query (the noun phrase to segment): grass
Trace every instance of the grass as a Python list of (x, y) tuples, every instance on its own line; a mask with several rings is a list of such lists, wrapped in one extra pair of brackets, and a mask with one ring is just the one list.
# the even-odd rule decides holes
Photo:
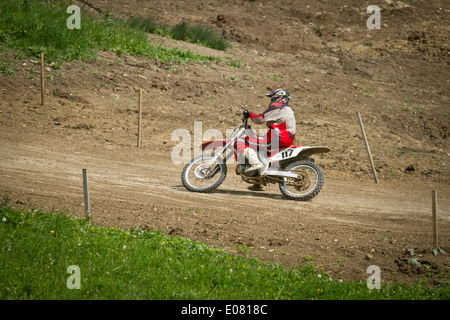
[(170, 33), (171, 37), (177, 40), (182, 40), (203, 45), (219, 50), (226, 50), (229, 46), (226, 40), (220, 36), (212, 29), (206, 26), (200, 25), (190, 25), (186, 22), (182, 22), (172, 28)]
[(361, 89), (361, 94), (364, 96), (372, 98), (373, 96), (373, 95), (368, 93), (366, 89)]
[(81, 11), (81, 29), (69, 29), (66, 24), (67, 19), (72, 15), (65, 12), (70, 3), (66, 2), (53, 2), (2, 0), (0, 4), (0, 45), (19, 51), (28, 56), (39, 57), (42, 52), (48, 61), (67, 61), (85, 59), (96, 59), (98, 51), (111, 51), (120, 55), (125, 54), (150, 57), (161, 63), (172, 62), (179, 63), (197, 61), (203, 62), (218, 60), (214, 57), (198, 55), (189, 50), (183, 51), (177, 48), (167, 48), (151, 45), (148, 41), (146, 33), (135, 28), (123, 21), (112, 19), (108, 16), (97, 18), (90, 16), (86, 11)]
[(133, 28), (136, 29), (149, 33), (157, 34), (162, 35), (166, 35), (170, 34), (170, 27), (167, 26), (162, 24), (157, 23), (152, 17), (129, 17), (126, 21), (127, 24)]
[(3, 75), (13, 77), (17, 68), (17, 67), (14, 63), (6, 61), (4, 62), (0, 62), (0, 75)]
[(409, 111), (409, 106), (408, 108), (406, 104), (405, 103), (403, 107), (400, 107), (400, 110), (403, 111)]
[[(74, 217), (67, 213), (38, 211), (13, 208), (6, 198), (0, 204), (0, 300), (28, 299), (32, 300), (119, 299), (194, 300), (198, 299), (225, 300), (293, 300), (316, 299), (449, 299), (450, 293), (448, 286), (429, 288), (425, 285), (382, 285), (381, 289), (368, 289), (365, 282), (342, 282), (331, 279), (326, 272), (319, 272), (309, 263), (287, 270), (277, 264), (262, 263), (255, 258), (231, 255), (222, 250), (214, 249), (202, 243), (179, 237), (169, 237), (158, 231), (146, 231), (139, 228), (125, 229), (97, 226), (84, 219)], [(73, 279), (72, 266), (78, 266), (80, 289), (69, 289)]]
[(180, 40), (198, 44), (215, 49), (225, 51), (229, 46), (228, 42), (213, 29), (208, 26), (200, 24), (192, 25), (186, 22), (181, 22), (174, 26), (169, 26), (155, 22), (155, 20), (151, 17), (131, 17), (126, 20), (126, 23), (134, 28), (145, 32), (163, 35), (167, 35), (176, 40)]
[(279, 75), (275, 73), (271, 73), (269, 76), (272, 80), (276, 82), (281, 81), (284, 79)]
[(242, 61), (238, 59), (233, 59), (225, 64), (229, 65), (228, 66), (236, 68), (240, 68), (242, 65)]

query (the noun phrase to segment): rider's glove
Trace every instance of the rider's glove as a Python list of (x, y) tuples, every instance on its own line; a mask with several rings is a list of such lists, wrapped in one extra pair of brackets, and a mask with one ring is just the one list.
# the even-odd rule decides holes
[(245, 110), (243, 113), (244, 118), (249, 118), (251, 114), (252, 113), (248, 110)]

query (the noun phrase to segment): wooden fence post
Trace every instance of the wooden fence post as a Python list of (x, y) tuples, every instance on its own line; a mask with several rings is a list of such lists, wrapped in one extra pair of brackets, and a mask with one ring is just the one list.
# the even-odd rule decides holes
[(83, 174), (83, 178), (84, 196), (84, 202), (86, 218), (90, 218), (90, 204), (89, 199), (88, 180), (87, 169), (84, 169), (82, 170)]
[(438, 234), (437, 215), (437, 192), (436, 190), (432, 190), (432, 213), (433, 233), (433, 241), (434, 249), (437, 249), (438, 247)]
[(362, 133), (363, 138), (368, 156), (371, 166), (375, 182), (378, 183), (378, 180), (372, 157), (368, 142), (366, 136), (360, 113), (358, 111), (357, 114), (360, 126)]
[(142, 108), (142, 89), (140, 89), (139, 94), (139, 98), (138, 115), (138, 136), (137, 147), (140, 148), (141, 146), (141, 126)]
[(44, 77), (44, 54), (41, 53), (41, 106), (45, 105), (44, 104), (44, 94), (45, 90)]

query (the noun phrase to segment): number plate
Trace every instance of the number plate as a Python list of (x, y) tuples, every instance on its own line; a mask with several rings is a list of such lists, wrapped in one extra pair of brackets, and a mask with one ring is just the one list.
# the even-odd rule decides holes
[(270, 161), (273, 162), (281, 161), (287, 159), (296, 157), (301, 151), (302, 151), (303, 147), (298, 147), (296, 148), (290, 148), (283, 150), (272, 157), (271, 157)]

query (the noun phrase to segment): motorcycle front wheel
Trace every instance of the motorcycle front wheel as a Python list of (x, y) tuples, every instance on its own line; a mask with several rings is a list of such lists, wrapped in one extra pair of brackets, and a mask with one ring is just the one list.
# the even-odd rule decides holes
[(217, 158), (215, 162), (208, 169), (206, 166), (214, 156), (210, 154), (206, 154), (193, 158), (184, 168), (181, 175), (182, 185), (191, 192), (200, 192), (204, 193), (213, 191), (223, 183), (227, 173), (227, 169), (226, 165), (221, 157)]
[(293, 200), (305, 201), (310, 200), (319, 194), (324, 184), (324, 175), (320, 167), (310, 160), (302, 160), (291, 163), (283, 170), (296, 174), (298, 178), (284, 178), (279, 184), (280, 192), (287, 198)]

